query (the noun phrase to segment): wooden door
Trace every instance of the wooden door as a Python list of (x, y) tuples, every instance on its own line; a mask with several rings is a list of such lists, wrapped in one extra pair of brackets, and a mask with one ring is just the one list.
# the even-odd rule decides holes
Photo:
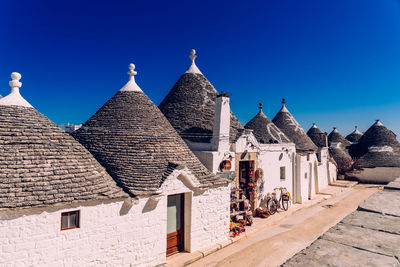
[(168, 256), (179, 252), (184, 250), (184, 194), (179, 194), (173, 195), (168, 196), (167, 213), (167, 248), (166, 255)]

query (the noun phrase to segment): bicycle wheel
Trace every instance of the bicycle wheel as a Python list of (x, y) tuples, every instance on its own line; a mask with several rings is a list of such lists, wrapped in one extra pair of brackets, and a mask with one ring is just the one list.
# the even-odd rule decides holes
[(289, 202), (290, 201), (284, 200), (282, 198), (282, 206), (283, 210), (287, 211), (288, 210)]
[(275, 206), (272, 199), (269, 199), (267, 203), (268, 214), (269, 213), (271, 215), (275, 214), (276, 210)]

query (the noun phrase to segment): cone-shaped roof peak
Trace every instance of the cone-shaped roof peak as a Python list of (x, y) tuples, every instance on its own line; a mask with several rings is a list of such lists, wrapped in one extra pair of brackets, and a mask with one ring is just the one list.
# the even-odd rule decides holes
[(346, 139), (345, 139), (335, 126), (332, 131), (328, 136), (329, 147), (330, 146), (336, 146), (334, 145), (338, 143), (342, 144), (343, 148), (344, 148), (348, 147), (351, 143)]
[(296, 144), (296, 149), (300, 151), (317, 151), (317, 147), (305, 132), (304, 130), (294, 118), (291, 113), (287, 110), (285, 104), (286, 102), (284, 98), (282, 101), (282, 107), (276, 115), (272, 121), (290, 140)]
[[(215, 107), (215, 102), (218, 92), (203, 74), (196, 72), (185, 72), (178, 80), (160, 104), (159, 107), (165, 116), (176, 130), (184, 139), (196, 142), (209, 143), (213, 135), (213, 131)], [(236, 142), (244, 129), (241, 124), (231, 111), (230, 132), (230, 143)], [(192, 53), (194, 57), (196, 55)]]
[(326, 141), (326, 134), (321, 132), (321, 130), (317, 127), (316, 123), (313, 123), (312, 127), (307, 131), (307, 134), (312, 141), (313, 141), (316, 146), (321, 147), (325, 147), (327, 146)]
[(346, 136), (346, 139), (351, 142), (354, 143), (358, 142), (361, 137), (364, 134), (360, 131), (359, 131), (357, 126), (355, 126), (355, 130), (353, 132)]
[(253, 133), (259, 142), (264, 144), (271, 143), (289, 143), (291, 142), (289, 138), (271, 121), (268, 118), (262, 111), (262, 104), (260, 101), (259, 106), (259, 110), (258, 114), (254, 117), (246, 124), (245, 128), (253, 130)]

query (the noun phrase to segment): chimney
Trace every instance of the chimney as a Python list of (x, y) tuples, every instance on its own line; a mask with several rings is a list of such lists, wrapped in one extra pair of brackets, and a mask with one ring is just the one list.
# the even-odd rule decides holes
[(229, 151), (230, 147), (229, 139), (230, 131), (230, 112), (229, 97), (227, 93), (223, 93), (218, 95), (217, 96), (215, 102), (215, 109), (213, 131), (213, 136), (211, 142), (213, 151)]

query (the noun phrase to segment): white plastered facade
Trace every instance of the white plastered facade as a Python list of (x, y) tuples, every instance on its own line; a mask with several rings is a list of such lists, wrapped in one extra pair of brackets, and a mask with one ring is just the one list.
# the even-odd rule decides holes
[[(292, 142), (287, 144), (261, 144), (258, 160), (259, 164), (258, 166), (263, 170), (263, 177), (257, 181), (258, 193), (258, 200), (259, 206), (264, 207), (265, 205), (265, 196), (269, 193), (273, 193), (275, 188), (285, 187), (293, 196), (293, 171), (295, 156), (295, 146)], [(281, 179), (281, 168), (284, 168), (284, 179)], [(280, 191), (277, 191), (277, 197), (279, 198)]]
[[(27, 209), (18, 211), (4, 210), (0, 212), (0, 239), (1, 243), (0, 266), (153, 266), (166, 263), (167, 207), (167, 195), (185, 193), (185, 250), (192, 252), (228, 239), (229, 225), (229, 206), (230, 190), (228, 185), (202, 190), (196, 188), (196, 183), (185, 170), (175, 170), (167, 179), (161, 187), (161, 194), (157, 197), (142, 197), (134, 200), (130, 199), (102, 202), (94, 202), (71, 206)], [(80, 228), (61, 231), (60, 221), (62, 212), (80, 210)]]

